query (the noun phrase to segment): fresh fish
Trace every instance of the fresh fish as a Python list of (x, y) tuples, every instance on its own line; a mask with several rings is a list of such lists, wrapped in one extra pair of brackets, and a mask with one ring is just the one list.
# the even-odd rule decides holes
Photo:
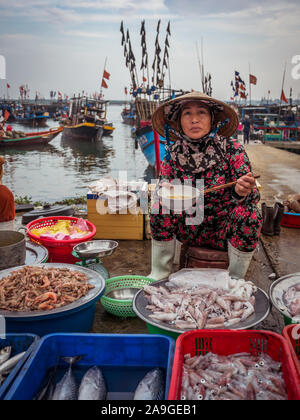
[(55, 378), (58, 366), (58, 364), (60, 357), (58, 357), (57, 360), (55, 367), (52, 370), (46, 384), (38, 394), (35, 398), (35, 400), (52, 400), (54, 391), (54, 378)]
[(147, 401), (156, 400), (160, 400), (163, 398), (164, 388), (164, 374), (160, 368), (156, 368), (147, 373), (143, 379), (141, 380), (136, 389), (133, 400), (149, 400)]
[(98, 367), (94, 366), (87, 371), (83, 378), (79, 389), (78, 400), (94, 400), (96, 401), (105, 400), (107, 395), (107, 389), (104, 377), (102, 371)]
[(0, 352), (0, 365), (7, 361), (10, 357), (11, 351), (12, 348), (9, 346), (6, 347), (1, 349)]
[(25, 354), (25, 352), (22, 352), (7, 360), (3, 363), (0, 366), (0, 376), (7, 375), (17, 364), (23, 357)]
[(80, 360), (83, 356), (78, 356), (74, 357), (64, 357), (62, 358), (65, 362), (69, 364), (68, 370), (60, 382), (56, 385), (52, 399), (53, 400), (77, 400), (78, 392), (78, 387), (74, 376), (72, 372), (72, 366)]

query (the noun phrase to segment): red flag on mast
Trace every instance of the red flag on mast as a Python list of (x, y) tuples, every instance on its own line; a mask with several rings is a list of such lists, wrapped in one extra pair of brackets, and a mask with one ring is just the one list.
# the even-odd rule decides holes
[(284, 103), (288, 104), (288, 101), (285, 95), (284, 90), (282, 90), (281, 97), (281, 101), (286, 102)]
[(101, 87), (106, 88), (108, 88), (108, 86), (103, 78), (102, 81)]
[(256, 85), (257, 83), (257, 77), (253, 75), (250, 74), (249, 77), (250, 84), (252, 84)]
[(110, 73), (109, 73), (105, 70), (104, 69), (103, 78), (104, 78), (108, 80), (110, 79)]

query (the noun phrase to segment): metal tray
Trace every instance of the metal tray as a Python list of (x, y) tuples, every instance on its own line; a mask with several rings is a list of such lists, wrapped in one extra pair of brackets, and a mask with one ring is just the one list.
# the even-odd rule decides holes
[[(271, 307), (268, 295), (267, 295), (263, 290), (259, 289), (254, 295), (256, 300), (255, 307), (255, 313), (246, 320), (229, 328), (224, 328), (222, 329), (236, 330), (240, 330), (249, 329), (255, 326), (265, 320), (270, 313)], [(135, 296), (133, 302), (133, 309), (137, 316), (147, 323), (155, 327), (160, 328), (167, 331), (180, 334), (185, 332), (188, 330), (181, 330), (172, 326), (172, 325), (166, 322), (156, 321), (148, 317), (153, 313), (145, 308), (148, 304), (148, 300), (146, 299), (144, 291), (140, 290)], [(164, 286), (168, 281), (167, 279), (151, 283), (151, 286)]]
[[(293, 273), (295, 274), (290, 274), (280, 278), (273, 283), (270, 287), (270, 291), (269, 293), (272, 304), (279, 310), (281, 314), (291, 319), (293, 318), (286, 305), (284, 301), (284, 295), (290, 287), (300, 283), (300, 273)], [(300, 321), (300, 316), (298, 316), (293, 319)]]
[[(6, 318), (37, 318), (43, 316), (55, 315), (63, 313), (69, 311), (73, 310), (83, 305), (87, 304), (98, 296), (100, 300), (100, 298), (105, 289), (105, 280), (100, 274), (93, 270), (74, 265), (69, 264), (57, 263), (51, 263), (47, 264), (38, 264), (35, 266), (50, 268), (65, 268), (71, 271), (75, 271), (84, 273), (88, 279), (89, 283), (95, 286), (86, 295), (74, 302), (68, 305), (48, 311), (34, 311), (18, 312), (14, 311), (0, 310), (0, 315)], [(0, 272), (0, 280), (4, 277), (8, 276), (12, 271), (20, 270), (24, 268), (24, 266), (20, 266), (18, 267), (14, 267)]]
[(81, 258), (101, 258), (112, 255), (115, 250), (118, 246), (118, 242), (111, 240), (91, 240), (93, 241), (84, 242), (76, 245), (73, 249), (77, 255)]
[(36, 244), (30, 241), (26, 241), (26, 252), (25, 265), (34, 265), (43, 263), (47, 261), (48, 257), (49, 254), (47, 249), (43, 246), (38, 244)]

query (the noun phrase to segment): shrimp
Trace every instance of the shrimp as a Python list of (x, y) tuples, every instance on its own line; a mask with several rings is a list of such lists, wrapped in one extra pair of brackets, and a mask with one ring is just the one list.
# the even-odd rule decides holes
[(42, 289), (47, 288), (49, 287), (51, 283), (50, 282), (50, 281), (47, 276), (44, 276), (42, 280), (43, 281), (43, 285), (41, 287)]
[(40, 310), (51, 310), (55, 308), (48, 302), (50, 301), (47, 301), (42, 303), (38, 306), (39, 311)]
[(50, 300), (54, 302), (52, 303), (56, 303), (57, 301), (57, 294), (52, 292), (48, 292), (41, 295), (35, 299), (35, 303), (41, 303)]

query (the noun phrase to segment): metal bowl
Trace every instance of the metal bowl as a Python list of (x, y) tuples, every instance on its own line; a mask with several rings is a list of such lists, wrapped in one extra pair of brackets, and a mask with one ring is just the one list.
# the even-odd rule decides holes
[[(264, 291), (258, 288), (257, 292), (254, 295), (256, 300), (255, 307), (255, 313), (251, 315), (248, 319), (233, 326), (229, 328), (225, 328), (223, 329), (240, 330), (248, 329), (252, 328), (266, 319), (270, 312), (270, 304), (268, 296)], [(140, 319), (153, 326), (162, 330), (168, 331), (168, 332), (181, 334), (188, 331), (186, 330), (181, 330), (173, 326), (169, 323), (161, 321), (156, 321), (148, 316), (153, 313), (145, 307), (149, 304), (143, 289), (141, 289), (135, 296), (133, 300), (133, 310)], [(169, 280), (161, 280), (150, 284), (154, 287), (164, 286)]]
[(124, 300), (132, 300), (137, 292), (141, 289), (140, 288), (136, 288), (130, 287), (132, 288), (128, 288), (113, 290), (106, 294), (105, 295), (105, 296), (111, 298), (109, 299)]
[(93, 258), (100, 258), (112, 255), (115, 250), (118, 246), (118, 242), (111, 240), (95, 240), (81, 243), (73, 247), (73, 249), (80, 258), (86, 258), (84, 259)]
[(294, 273), (282, 277), (277, 280), (271, 285), (269, 293), (271, 301), (274, 306), (281, 314), (289, 320), (289, 322), (296, 323), (300, 323), (300, 317), (298, 316), (293, 318), (288, 308), (284, 299), (284, 296), (290, 287), (294, 286), (300, 283), (300, 273)]
[(101, 299), (101, 303), (105, 310), (110, 313), (116, 316), (121, 317), (137, 317), (132, 308), (132, 304), (134, 297), (144, 285), (151, 284), (153, 280), (143, 276), (134, 276), (130, 275), (128, 276), (122, 276), (111, 278), (106, 281), (106, 289), (104, 294)]

